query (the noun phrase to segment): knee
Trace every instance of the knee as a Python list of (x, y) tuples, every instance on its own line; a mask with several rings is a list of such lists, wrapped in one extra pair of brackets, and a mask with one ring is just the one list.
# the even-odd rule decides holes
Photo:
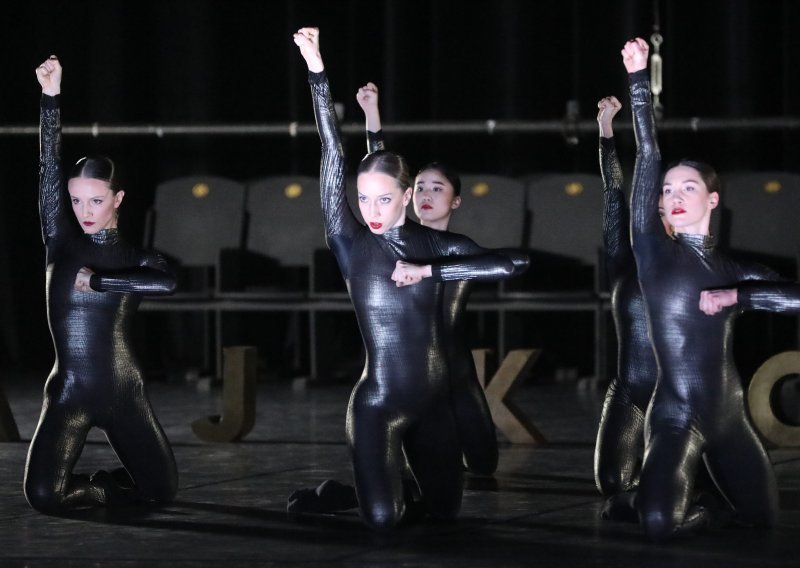
[(51, 487), (28, 477), (25, 481), (24, 488), (24, 492), (26, 499), (32, 508), (41, 513), (52, 514), (60, 511), (63, 507), (63, 500), (59, 494)]
[(366, 525), (375, 531), (384, 532), (390, 531), (399, 525), (405, 512), (405, 508), (402, 502), (398, 503), (368, 503), (362, 506), (359, 502), (361, 517)]
[[(133, 486), (139, 499), (149, 502), (165, 504), (173, 501), (178, 491), (178, 474), (177, 469), (174, 462), (158, 471), (152, 471), (147, 475), (137, 475), (132, 478)], [(124, 487), (125, 483), (119, 483)]]
[(402, 508), (398, 509), (393, 507), (374, 506), (370, 507), (362, 507), (361, 512), (362, 517), (366, 525), (372, 529), (381, 532), (387, 532), (396, 528), (400, 522), (403, 512)]
[(177, 474), (169, 476), (160, 483), (154, 486), (149, 490), (147, 495), (142, 496), (147, 500), (156, 503), (166, 504), (173, 501), (178, 491), (178, 476)]
[(648, 511), (640, 513), (640, 521), (643, 526), (646, 537), (653, 542), (658, 543), (664, 542), (673, 536), (677, 525), (672, 516), (661, 511)]

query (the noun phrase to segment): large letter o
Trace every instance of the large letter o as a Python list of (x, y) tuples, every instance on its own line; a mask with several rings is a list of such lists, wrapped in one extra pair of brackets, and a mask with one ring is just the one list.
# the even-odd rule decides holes
[(790, 374), (800, 374), (800, 351), (787, 351), (773, 356), (763, 363), (754, 374), (748, 390), (748, 404), (752, 420), (756, 428), (765, 439), (779, 447), (800, 447), (800, 426), (793, 426), (780, 421), (774, 412), (770, 401), (772, 391), (780, 379)]

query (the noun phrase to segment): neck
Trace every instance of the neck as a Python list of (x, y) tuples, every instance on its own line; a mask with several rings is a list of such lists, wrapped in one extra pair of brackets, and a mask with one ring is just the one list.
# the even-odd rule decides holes
[(421, 222), (422, 225), (427, 227), (433, 229), (441, 231), (446, 231), (448, 227), (449, 223), (449, 219), (450, 218), (446, 219), (428, 222)]

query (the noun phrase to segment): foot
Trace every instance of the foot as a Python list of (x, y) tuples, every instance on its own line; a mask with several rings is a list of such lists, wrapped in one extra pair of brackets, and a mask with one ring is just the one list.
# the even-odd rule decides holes
[(288, 499), (287, 512), (294, 513), (329, 513), (357, 508), (358, 503), (354, 487), (346, 485), (334, 480), (326, 480), (316, 488), (305, 488), (293, 492)]

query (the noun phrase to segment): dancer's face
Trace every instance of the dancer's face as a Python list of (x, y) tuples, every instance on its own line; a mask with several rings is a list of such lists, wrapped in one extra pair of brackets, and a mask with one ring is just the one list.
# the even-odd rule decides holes
[(106, 181), (90, 178), (75, 177), (68, 180), (68, 189), (74, 213), (85, 234), (94, 234), (104, 229), (115, 228), (117, 224), (117, 212), (125, 192), (121, 190), (115, 194)]
[(435, 169), (429, 169), (421, 172), (416, 176), (413, 200), (415, 213), (423, 225), (439, 230), (446, 230), (453, 210), (459, 207), (461, 203), (461, 196), (456, 196), (453, 186), (441, 172)]
[(717, 192), (710, 193), (699, 172), (692, 167), (680, 165), (670, 169), (665, 175), (662, 191), (662, 205), (664, 209), (664, 219), (673, 229), (677, 233), (708, 234), (709, 230), (711, 211), (718, 205), (719, 197)]
[(382, 234), (391, 229), (404, 223), (406, 207), (411, 198), (412, 188), (401, 189), (391, 176), (378, 172), (364, 172), (359, 175), (357, 180), (359, 209), (365, 222), (374, 234)]

